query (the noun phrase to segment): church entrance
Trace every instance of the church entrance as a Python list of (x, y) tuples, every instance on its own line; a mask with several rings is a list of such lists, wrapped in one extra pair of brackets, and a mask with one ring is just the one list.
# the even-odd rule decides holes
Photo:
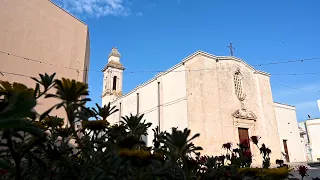
[(247, 128), (238, 128), (239, 140), (240, 143), (247, 143), (250, 148), (250, 146), (249, 135), (248, 130)]

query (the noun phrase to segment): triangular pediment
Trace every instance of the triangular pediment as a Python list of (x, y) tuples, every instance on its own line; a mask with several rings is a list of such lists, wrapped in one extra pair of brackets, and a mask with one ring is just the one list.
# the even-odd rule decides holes
[(252, 111), (248, 111), (245, 109), (240, 109), (235, 111), (232, 113), (232, 117), (233, 115), (234, 117), (242, 119), (255, 120), (257, 119), (257, 117)]

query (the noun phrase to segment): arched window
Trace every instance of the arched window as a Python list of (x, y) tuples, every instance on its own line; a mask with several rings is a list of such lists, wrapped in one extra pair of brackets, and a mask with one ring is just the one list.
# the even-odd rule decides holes
[(239, 69), (235, 72), (234, 76), (234, 80), (235, 92), (239, 100), (242, 101), (244, 100), (246, 95), (245, 94), (243, 90), (243, 86), (242, 82), (243, 78), (242, 74), (241, 74)]
[(113, 88), (111, 89), (116, 90), (117, 89), (116, 85), (117, 87), (117, 76), (114, 76), (113, 79)]

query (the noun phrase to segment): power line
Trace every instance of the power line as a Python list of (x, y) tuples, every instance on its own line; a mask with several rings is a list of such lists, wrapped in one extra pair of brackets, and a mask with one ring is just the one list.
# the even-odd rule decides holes
[(18, 76), (31, 78), (35, 78), (31, 76), (30, 76), (17, 73), (8, 72), (2, 71), (0, 69), (0, 73), (4, 76), (3, 74), (8, 74)]
[[(270, 75), (275, 76), (293, 76), (310, 75), (315, 75), (320, 74), (320, 72), (307, 72), (303, 73), (282, 73), (284, 74), (278, 73), (273, 73)], [(18, 76), (26, 77), (35, 78), (35, 77), (22, 74), (10, 72), (2, 71), (0, 69), (0, 75), (3, 76), (5, 75), (3, 74), (8, 74)], [(192, 70), (193, 72), (196, 71), (205, 71), (203, 70), (207, 71), (213, 70), (215, 69), (198, 69), (196, 70)], [(180, 70), (178, 71), (169, 71), (172, 72), (185, 72), (185, 70)], [(159, 72), (161, 71), (156, 71)]]
[(309, 72), (311, 73), (308, 72), (306, 73), (293, 73), (289, 74), (291, 73), (286, 74), (286, 73), (282, 74), (274, 73), (270, 75), (277, 76), (292, 76), (307, 75), (313, 75), (320, 74), (320, 72)]
[[(53, 64), (44, 62), (29, 58), (2, 51), (0, 51), (0, 53), (5, 54), (11, 56), (17, 57), (22, 59), (36, 62), (49, 65), (60, 67), (73, 70), (85, 71), (86, 70), (81, 70), (79, 69), (66, 67)], [(259, 66), (266, 65), (282, 64), (287, 63), (302, 62), (307, 61), (320, 59), (320, 57), (317, 57), (313, 58), (309, 58), (296, 60), (292, 60), (279, 62), (274, 62), (262, 64), (259, 64)], [(214, 69), (197, 69), (193, 70), (186, 70), (160, 71), (132, 71), (128, 73), (140, 73), (153, 72), (157, 73), (166, 72), (183, 72), (190, 71), (188, 72), (195, 71), (205, 71), (216, 70)], [(301, 73), (283, 74), (275, 73), (270, 75), (279, 76), (288, 76), (307, 75), (311, 75), (320, 74), (320, 72), (308, 72), (306, 73)], [(22, 74), (9, 72), (1, 71), (0, 70), (0, 75), (4, 76), (4, 74), (8, 74), (13, 75), (25, 77), (34, 78), (34, 77)], [(280, 83), (276, 83), (278, 84), (284, 87), (285, 87), (302, 91), (306, 91), (304, 90), (286, 85)], [(97, 72), (102, 72), (100, 71), (92, 70), (88, 70), (86, 71)], [(312, 92), (310, 93), (319, 94), (318, 92), (316, 93)], [(309, 92), (311, 91), (307, 91), (305, 92)], [(253, 65), (256, 66), (258, 65)]]
[(275, 83), (281, 86), (293, 89), (306, 92), (318, 95), (320, 95), (320, 91), (310, 91), (298, 88), (286, 85), (281, 83), (281, 82), (273, 80), (273, 83)]
[(273, 62), (260, 64), (252, 65), (255, 66), (260, 66), (260, 67), (262, 66), (269, 65), (284, 64), (289, 63), (302, 62), (307, 61), (316, 60), (320, 59), (320, 57), (316, 57), (312, 58), (307, 58), (295, 60), (283, 61), (277, 62)]
[[(305, 90), (298, 88), (283, 84), (281, 82), (273, 80), (272, 82), (277, 84), (281, 86), (293, 89), (306, 92), (316, 94), (316, 95), (320, 95), (320, 91), (315, 91), (317, 92)], [(31, 76), (30, 76), (17, 73), (6, 72), (4, 71), (0, 71), (0, 74), (7, 74), (14, 75), (18, 76), (32, 78), (36, 78)], [(153, 108), (150, 109), (146, 111), (150, 111), (149, 110), (153, 111)], [(180, 98), (178, 99), (176, 100), (178, 100), (182, 99)], [(294, 74), (290, 74), (288, 75), (292, 75)], [(295, 75), (299, 75), (299, 74), (295, 74)], [(173, 102), (169, 102), (167, 103), (171, 103)], [(319, 75), (320, 73), (320, 72), (318, 73)], [(302, 74), (300, 74), (300, 75), (304, 75)], [(164, 106), (166, 105), (164, 104), (163, 104)], [(305, 74), (307, 73), (303, 73)], [(282, 75), (284, 75), (283, 73)]]
[[(186, 100), (186, 99), (188, 95), (187, 96), (181, 97), (171, 101), (167, 102), (163, 104), (161, 104), (159, 105), (165, 107), (173, 105), (182, 101)], [(154, 107), (144, 111), (138, 114), (147, 114), (152, 112), (158, 109), (159, 106), (157, 105), (158, 106), (154, 106)]]
[[(9, 56), (13, 56), (18, 58), (30, 61), (37, 62), (41, 64), (45, 64), (57, 67), (59, 67), (72, 70), (83, 71), (89, 71), (87, 70), (77, 69), (75, 68), (67, 67), (55, 64), (45, 62), (34, 59), (21, 56), (6, 52), (0, 50), (0, 53), (5, 54)], [(92, 71), (97, 72), (97, 71), (91, 70)], [(102, 72), (100, 71), (98, 71), (98, 72)]]
[[(99, 70), (87, 70), (79, 69), (68, 67), (62, 66), (55, 64), (45, 62), (34, 59), (21, 56), (6, 52), (0, 50), (0, 53), (5, 54), (11, 56), (17, 57), (21, 59), (31, 61), (49, 65), (63, 68), (73, 70), (79, 71), (96, 72), (102, 72)], [(205, 71), (216, 70), (214, 69), (197, 69), (193, 70), (171, 70), (173, 71), (165, 70), (145, 70), (129, 71), (125, 71), (125, 73), (132, 73), (130, 74), (137, 73), (156, 73), (175, 72), (183, 72), (190, 71), (188, 72), (195, 71)], [(320, 59), (320, 57), (315, 57), (313, 58), (308, 58), (296, 60), (283, 61), (267, 63), (252, 65), (253, 66), (260, 66), (281, 64), (298, 62), (302, 62), (307, 61), (316, 60)], [(283, 75), (281, 74), (272, 74), (275, 75)], [(303, 73), (299, 75), (305, 74), (307, 74), (308, 73)], [(317, 73), (309, 73), (312, 74), (319, 74)], [(293, 75), (297, 75), (299, 74), (291, 74)], [(285, 75), (289, 75), (287, 74), (282, 74)]]

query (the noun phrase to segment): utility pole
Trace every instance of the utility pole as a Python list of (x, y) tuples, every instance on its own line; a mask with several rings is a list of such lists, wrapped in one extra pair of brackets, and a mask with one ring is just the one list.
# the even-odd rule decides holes
[(232, 44), (231, 42), (229, 46), (227, 46), (230, 50), (230, 54), (232, 57), (235, 49), (232, 45)]

